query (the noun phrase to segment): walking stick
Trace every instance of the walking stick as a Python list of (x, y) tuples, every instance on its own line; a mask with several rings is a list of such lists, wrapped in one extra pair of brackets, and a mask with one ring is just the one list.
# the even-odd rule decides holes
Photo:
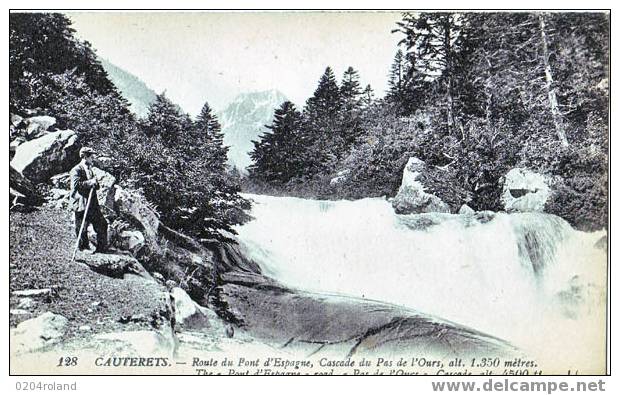
[(83, 232), (87, 216), (88, 211), (93, 193), (94, 189), (95, 188), (91, 188), (89, 194), (81, 225), (78, 235), (75, 247), (73, 253), (71, 261), (72, 262), (74, 261), (79, 245), (82, 233)]

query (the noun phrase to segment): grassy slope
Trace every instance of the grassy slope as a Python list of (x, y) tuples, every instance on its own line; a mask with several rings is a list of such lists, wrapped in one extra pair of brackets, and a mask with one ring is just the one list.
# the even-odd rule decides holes
[[(33, 318), (46, 311), (50, 311), (64, 316), (69, 319), (69, 327), (66, 336), (71, 337), (79, 333), (78, 328), (83, 325), (91, 326), (93, 332), (104, 332), (116, 330), (128, 330), (151, 327), (153, 318), (158, 319), (165, 312), (166, 304), (162, 287), (154, 283), (148, 283), (140, 279), (115, 279), (98, 274), (78, 263), (70, 263), (74, 239), (71, 212), (45, 207), (32, 213), (10, 213), (10, 290), (53, 288), (58, 290), (57, 297), (45, 299), (37, 298), (35, 307), (31, 309), (32, 314), (21, 316), (11, 315), (10, 323), (12, 327), (27, 318)], [(118, 322), (122, 316), (143, 315), (144, 319), (124, 324)], [(16, 308), (18, 298), (10, 296), (10, 309)]]

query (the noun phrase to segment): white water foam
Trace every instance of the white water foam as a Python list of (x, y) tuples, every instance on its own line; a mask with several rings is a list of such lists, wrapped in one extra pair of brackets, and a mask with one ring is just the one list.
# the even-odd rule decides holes
[(257, 261), (266, 274), (290, 286), (309, 291), (342, 294), (394, 303), (468, 326), (507, 340), (541, 360), (550, 357), (552, 365), (576, 366), (583, 371), (597, 371), (603, 364), (604, 351), (606, 268), (606, 252), (593, 246), (604, 235), (604, 231), (589, 233), (575, 231), (563, 219), (547, 214), (495, 214), (490, 221), (478, 220), (471, 216), (441, 214), (395, 215), (388, 201), (380, 198), (333, 202), (257, 195), (245, 195), (254, 201), (252, 215), (256, 219), (238, 228), (240, 244), (249, 257)]

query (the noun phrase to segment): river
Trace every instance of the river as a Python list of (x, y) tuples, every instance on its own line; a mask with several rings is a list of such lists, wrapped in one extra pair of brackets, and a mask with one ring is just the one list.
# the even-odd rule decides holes
[(567, 222), (553, 215), (536, 213), (490, 213), (478, 217), (446, 214), (396, 215), (388, 201), (382, 198), (371, 198), (354, 201), (325, 201), (248, 194), (244, 196), (254, 201), (252, 212), (254, 220), (236, 228), (241, 247), (247, 255), (258, 263), (266, 274), (291, 287), (321, 293), (347, 295), (393, 303), (471, 327), (504, 339), (539, 359), (550, 359), (547, 363), (557, 364), (561, 361), (568, 366), (601, 366), (605, 343), (606, 251), (594, 246), (606, 231), (587, 233), (574, 230)]

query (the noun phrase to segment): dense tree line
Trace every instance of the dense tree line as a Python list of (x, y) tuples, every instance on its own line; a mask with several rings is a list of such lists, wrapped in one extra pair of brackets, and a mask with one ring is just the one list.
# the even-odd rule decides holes
[[(288, 193), (329, 198), (354, 198), (395, 194), (403, 168), (409, 156), (416, 156), (430, 164), (425, 182), (428, 188), (456, 210), (465, 202), (476, 209), (500, 210), (501, 177), (512, 167), (525, 166), (549, 176), (554, 194), (546, 210), (561, 216), (580, 228), (599, 228), (607, 224), (609, 15), (601, 13), (441, 13), (404, 13), (392, 32), (403, 37), (388, 73), (389, 90), (383, 99), (372, 99), (370, 87), (360, 93), (359, 75), (350, 67), (338, 85), (330, 67), (325, 71), (314, 94), (299, 113), (289, 102), (279, 108), (269, 131), (255, 145), (249, 185)], [(336, 184), (329, 181), (344, 171), (348, 175)]]
[(247, 216), (243, 210), (249, 208), (249, 203), (240, 197), (238, 181), (228, 175), (226, 167), (227, 149), (223, 144), (219, 122), (206, 102), (198, 118), (193, 120), (162, 93), (150, 107), (146, 119), (138, 120), (129, 110), (128, 105), (108, 78), (90, 45), (75, 38), (70, 19), (61, 14), (31, 13), (25, 14), (11, 13), (10, 18), (10, 89), (9, 104), (11, 112), (20, 115), (43, 114), (57, 117), (57, 127), (76, 130), (82, 144), (94, 146), (103, 155), (112, 158), (106, 166), (125, 186), (140, 191), (156, 206), (165, 224), (201, 239), (227, 239), (226, 232), (234, 232), (231, 227), (246, 220)]

